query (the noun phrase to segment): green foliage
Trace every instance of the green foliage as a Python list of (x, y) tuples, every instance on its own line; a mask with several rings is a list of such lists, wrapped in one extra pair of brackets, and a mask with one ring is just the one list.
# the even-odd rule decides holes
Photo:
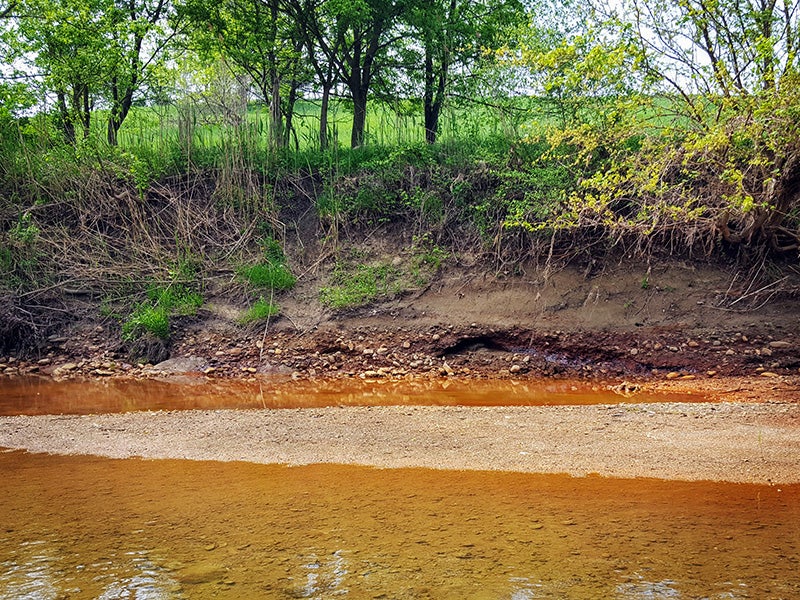
[(165, 286), (157, 284), (151, 284), (146, 291), (146, 300), (135, 305), (133, 309), (122, 325), (122, 336), (125, 341), (134, 341), (144, 335), (149, 334), (161, 339), (168, 339), (170, 332), (170, 317), (174, 315), (181, 316), (187, 316), (194, 315), (203, 303), (203, 296), (185, 285), (173, 283)]
[(279, 314), (280, 310), (276, 304), (267, 301), (262, 297), (255, 301), (252, 306), (248, 309), (240, 319), (241, 324), (248, 324), (260, 322), (267, 320), (275, 315)]
[(281, 246), (275, 239), (267, 237), (261, 241), (261, 246), (264, 260), (255, 264), (239, 266), (236, 271), (239, 278), (255, 288), (266, 288), (276, 291), (288, 290), (294, 287), (296, 279), (287, 265), (285, 255)]
[(325, 305), (334, 309), (350, 308), (364, 305), (390, 293), (393, 289), (392, 284), (396, 282), (397, 270), (386, 264), (370, 265), (360, 264), (354, 265), (338, 261), (332, 274), (332, 285), (320, 289), (320, 301)]
[(236, 271), (240, 278), (256, 288), (267, 288), (279, 291), (292, 289), (296, 282), (296, 278), (285, 264), (277, 264), (270, 262), (257, 263), (258, 264), (241, 267)]
[(448, 252), (433, 242), (430, 234), (426, 233), (413, 239), (411, 250), (411, 258), (410, 273), (413, 283), (417, 285), (423, 285), (429, 281), (431, 277), (437, 273), (449, 256)]
[(156, 337), (164, 340), (168, 338), (170, 333), (169, 310), (161, 306), (155, 306), (144, 303), (136, 306), (122, 326), (122, 338), (126, 341), (133, 341), (141, 337), (146, 334), (150, 334)]
[(8, 235), (12, 244), (17, 244), (25, 246), (29, 246), (35, 242), (40, 232), (40, 230), (32, 220), (30, 213), (26, 212), (21, 215), (13, 227), (9, 230)]

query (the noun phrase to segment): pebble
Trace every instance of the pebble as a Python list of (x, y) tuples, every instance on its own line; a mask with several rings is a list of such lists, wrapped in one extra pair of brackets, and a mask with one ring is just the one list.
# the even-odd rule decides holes
[(791, 347), (791, 343), (784, 341), (778, 340), (780, 341), (773, 341), (769, 343), (769, 347), (776, 349), (782, 349)]
[(760, 373), (760, 376), (765, 377), (769, 377), (771, 378), (778, 377), (780, 376), (776, 373), (769, 371), (764, 371)]
[(521, 366), (517, 364), (513, 364), (508, 371), (512, 374), (519, 373), (521, 370)]
[(666, 375), (666, 379), (676, 379), (682, 375), (678, 372), (676, 372), (672, 371), (674, 372), (670, 372)]
[(687, 342), (687, 346), (692, 348), (696, 348), (700, 346), (700, 345), (697, 341), (691, 340)]

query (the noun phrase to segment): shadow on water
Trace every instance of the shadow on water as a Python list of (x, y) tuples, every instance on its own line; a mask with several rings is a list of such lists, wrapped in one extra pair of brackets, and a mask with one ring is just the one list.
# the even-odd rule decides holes
[(148, 410), (283, 408), (317, 408), (335, 406), (437, 405), (446, 406), (530, 406), (592, 404), (631, 402), (703, 401), (702, 394), (678, 394), (616, 393), (604, 384), (555, 380), (529, 381), (497, 380), (355, 380), (351, 379), (302, 381), (279, 379), (251, 382), (224, 380), (211, 380), (201, 377), (178, 376), (168, 380), (120, 379), (59, 382), (44, 378), (23, 378), (0, 381), (0, 416), (15, 415), (115, 413)]
[(412, 469), (383, 470), (333, 465), (290, 467), (233, 463), (126, 460), (36, 455), (8, 451), (0, 455), (0, 599), (111, 598), (346, 598), (637, 599), (800, 598), (800, 486), (763, 486), (700, 482), (672, 482), (486, 472), (453, 472)]

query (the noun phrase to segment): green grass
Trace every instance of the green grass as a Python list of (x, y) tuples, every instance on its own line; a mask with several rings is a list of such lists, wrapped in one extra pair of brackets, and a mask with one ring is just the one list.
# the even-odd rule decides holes
[(358, 307), (372, 302), (379, 298), (397, 290), (398, 271), (389, 265), (385, 264), (373, 265), (351, 265), (344, 263), (337, 263), (332, 276), (332, 285), (320, 289), (320, 301), (326, 306), (335, 309)]
[(255, 301), (251, 307), (243, 314), (239, 320), (243, 324), (248, 324), (262, 322), (280, 313), (279, 307), (273, 303), (260, 298), (259, 300)]
[(263, 288), (272, 289), (278, 291), (288, 290), (294, 287), (296, 278), (285, 264), (276, 264), (268, 262), (264, 262), (241, 267), (237, 271), (240, 278), (256, 288)]
[(135, 305), (133, 309), (122, 324), (122, 338), (126, 341), (134, 341), (145, 335), (149, 334), (161, 339), (167, 339), (170, 334), (170, 316), (193, 316), (203, 303), (202, 295), (181, 284), (160, 285), (152, 283), (146, 291), (146, 300)]

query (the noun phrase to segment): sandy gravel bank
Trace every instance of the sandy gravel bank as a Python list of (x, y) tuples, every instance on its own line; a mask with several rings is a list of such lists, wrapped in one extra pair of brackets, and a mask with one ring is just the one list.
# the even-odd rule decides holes
[(800, 404), (776, 401), (765, 403), (636, 404), (588, 406), (475, 408), (451, 407), (356, 407), (313, 409), (146, 412), (81, 416), (28, 416), (0, 417), (0, 447), (52, 453), (89, 454), (112, 457), (172, 458), (298, 464), (329, 462), (387, 467), (417, 467), (555, 473), (567, 473), (578, 476), (595, 473), (605, 476), (764, 483), (800, 483)]

